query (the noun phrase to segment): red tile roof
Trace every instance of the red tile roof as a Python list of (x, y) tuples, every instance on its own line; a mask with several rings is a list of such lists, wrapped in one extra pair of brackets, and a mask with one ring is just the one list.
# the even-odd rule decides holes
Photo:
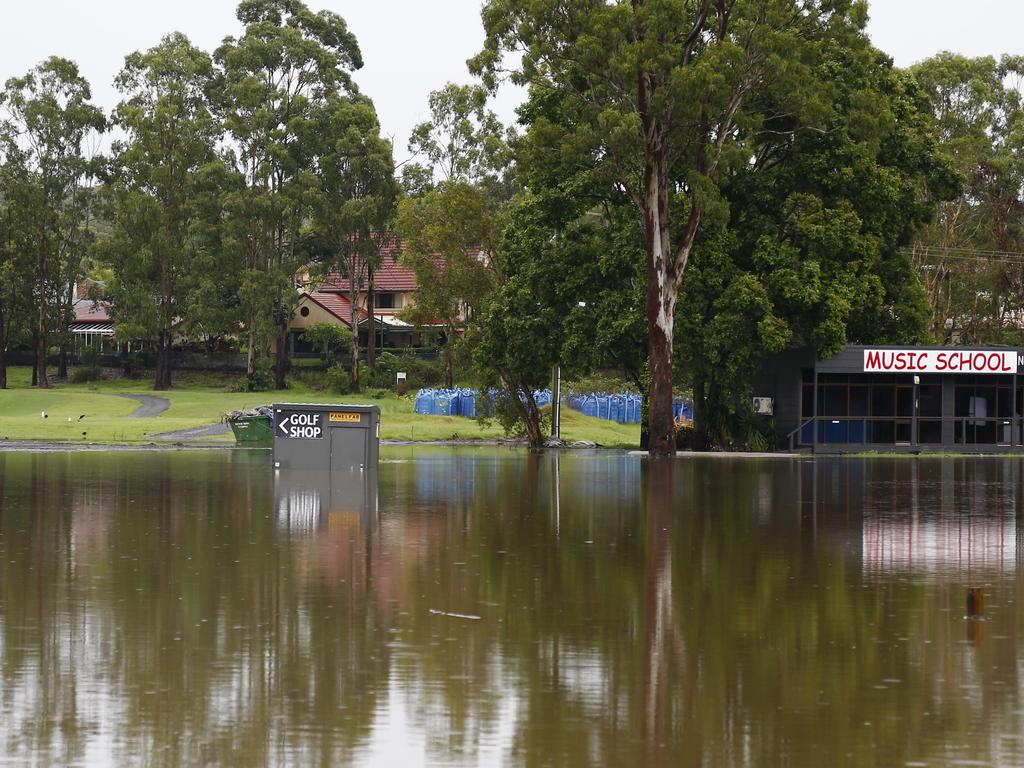
[(89, 299), (76, 299), (73, 304), (74, 318), (74, 323), (108, 323), (112, 322), (109, 311), (109, 305), (103, 302), (96, 303)]
[[(351, 317), (351, 304), (347, 296), (337, 293), (327, 293), (320, 291), (312, 291), (307, 293), (308, 298), (319, 305), (325, 310), (337, 318), (347, 326), (351, 327), (350, 321)], [(366, 311), (360, 310), (359, 314), (360, 318), (366, 315)]]
[[(387, 240), (380, 247), (381, 262), (375, 273), (374, 283), (376, 291), (401, 292), (414, 291), (418, 289), (419, 285), (414, 271), (399, 262), (402, 248), (401, 238), (389, 235)], [(320, 286), (320, 291), (347, 292), (350, 288), (350, 281), (337, 270), (332, 270)], [(437, 254), (434, 259), (440, 264), (443, 258)]]

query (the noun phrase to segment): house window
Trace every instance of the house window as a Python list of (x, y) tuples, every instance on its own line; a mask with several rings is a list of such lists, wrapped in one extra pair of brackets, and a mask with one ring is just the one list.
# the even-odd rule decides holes
[(309, 307), (305, 306), (303, 306), (300, 310), (300, 315), (303, 317), (308, 317), (310, 313)]
[(375, 307), (382, 309), (400, 309), (403, 305), (401, 293), (389, 292), (375, 293)]

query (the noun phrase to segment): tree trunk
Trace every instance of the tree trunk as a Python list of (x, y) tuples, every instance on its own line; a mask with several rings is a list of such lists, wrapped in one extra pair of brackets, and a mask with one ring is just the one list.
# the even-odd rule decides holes
[(350, 383), (350, 391), (354, 393), (359, 391), (360, 387), (359, 374), (359, 346), (358, 313), (358, 291), (357, 291), (354, 277), (350, 277), (350, 288), (349, 292), (350, 302), (350, 318), (352, 333), (351, 362)]
[(275, 375), (275, 389), (282, 390), (286, 389), (287, 384), (286, 377), (289, 366), (288, 333), (286, 328), (283, 332), (278, 335), (276, 346)]
[(68, 353), (66, 347), (62, 346), (59, 353), (58, 378), (62, 380), (66, 380), (68, 376)]
[(366, 354), (368, 369), (372, 371), (375, 367), (375, 348), (376, 344), (375, 319), (375, 301), (374, 270), (368, 266), (368, 285), (367, 298), (368, 328), (369, 328)]
[(6, 325), (2, 313), (0, 313), (0, 389), (7, 389), (7, 371), (6, 348), (6, 340), (7, 336), (6, 329)]
[(49, 383), (47, 375), (46, 318), (46, 297), (45, 288), (46, 250), (45, 239), (40, 236), (39, 245), (39, 296), (38, 319), (36, 343), (36, 372), (34, 378), (34, 385), (44, 388), (49, 388)]
[[(502, 374), (501, 381), (507, 396), (511, 398), (514, 407), (518, 410), (526, 430), (529, 447), (534, 448), (543, 448), (544, 436), (541, 429), (540, 420), (540, 412), (530, 388), (520, 386)], [(521, 392), (525, 397), (520, 397)]]
[(703, 376), (699, 374), (694, 382), (694, 395), (693, 412), (694, 418), (695, 448), (706, 448), (710, 443), (709, 437), (710, 433), (709, 418), (706, 394), (706, 384)]
[(154, 390), (161, 391), (171, 388), (171, 354), (172, 346), (170, 333), (165, 330), (160, 335), (158, 342), (158, 346), (156, 366), (154, 381)]
[(647, 280), (645, 310), (648, 324), (649, 346), (650, 386), (648, 420), (649, 450), (652, 455), (675, 455), (674, 425), (672, 415), (672, 393), (673, 329), (675, 305), (678, 291), (674, 259), (670, 251), (667, 220), (667, 164), (663, 148), (656, 148), (646, 158), (644, 176), (644, 224), (647, 256), (646, 263)]
[(256, 348), (254, 330), (255, 318), (254, 313), (250, 318), (250, 328), (248, 334), (247, 369), (247, 376), (250, 380), (254, 377), (255, 371), (255, 358)]
[(454, 339), (454, 328), (451, 326), (446, 327), (446, 336), (444, 350), (442, 354), (443, 358), (444, 380), (446, 388), (450, 389), (454, 386), (453, 373)]
[(33, 334), (33, 362), (31, 374), (31, 386), (36, 387), (38, 383), (38, 347)]

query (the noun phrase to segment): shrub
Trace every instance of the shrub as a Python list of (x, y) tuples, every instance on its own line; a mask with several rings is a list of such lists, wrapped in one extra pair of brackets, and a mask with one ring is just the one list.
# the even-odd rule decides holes
[(352, 343), (352, 332), (343, 326), (326, 323), (316, 323), (309, 326), (303, 333), (301, 338), (316, 348), (324, 365), (329, 366), (337, 361), (339, 353), (346, 348), (350, 348)]
[(251, 376), (244, 376), (237, 381), (234, 387), (235, 392), (261, 392), (273, 389), (275, 384), (274, 373), (274, 362), (268, 358), (261, 358), (256, 361), (254, 371)]
[(344, 393), (349, 390), (350, 380), (350, 376), (348, 370), (340, 364), (334, 364), (327, 370), (326, 375), (327, 388), (333, 392)]

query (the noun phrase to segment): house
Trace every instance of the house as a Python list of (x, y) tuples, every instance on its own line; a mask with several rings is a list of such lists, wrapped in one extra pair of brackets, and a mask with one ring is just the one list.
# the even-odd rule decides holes
[(110, 316), (109, 305), (105, 302), (83, 297), (78, 291), (78, 296), (74, 301), (72, 307), (74, 317), (69, 329), (73, 339), (73, 353), (78, 357), (86, 348), (95, 348), (101, 353), (115, 352), (118, 347), (115, 337), (114, 322)]
[[(415, 304), (419, 286), (415, 271), (400, 263), (401, 241), (393, 236), (381, 248), (381, 263), (374, 273), (374, 316), (373, 327), (378, 349), (433, 346), (440, 343), (443, 332), (443, 323), (439, 320), (419, 325), (413, 325), (401, 318), (401, 313)], [(318, 286), (314, 286), (307, 269), (297, 274), (297, 283), (302, 287), (302, 296), (294, 314), (289, 330), (293, 351), (299, 355), (313, 352), (300, 338), (304, 329), (317, 322), (339, 323), (351, 329), (352, 320), (349, 279), (336, 270), (332, 271)], [(368, 286), (364, 283), (357, 286), (357, 324), (361, 347), (366, 346), (371, 329), (368, 308)]]

